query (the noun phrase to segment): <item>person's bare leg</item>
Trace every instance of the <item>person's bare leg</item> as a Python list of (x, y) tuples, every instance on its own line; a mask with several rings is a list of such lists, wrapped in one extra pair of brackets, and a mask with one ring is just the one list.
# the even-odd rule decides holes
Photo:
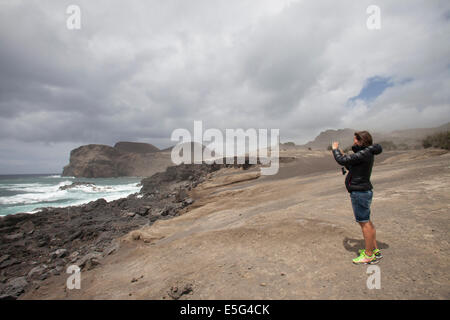
[(370, 220), (370, 223), (373, 229), (373, 247), (374, 249), (378, 249), (377, 243), (376, 240), (376, 229), (372, 222)]
[(365, 250), (366, 254), (370, 256), (373, 255), (374, 244), (375, 240), (375, 230), (372, 223), (370, 221), (368, 222), (361, 222), (359, 223), (361, 227), (363, 235), (365, 242)]

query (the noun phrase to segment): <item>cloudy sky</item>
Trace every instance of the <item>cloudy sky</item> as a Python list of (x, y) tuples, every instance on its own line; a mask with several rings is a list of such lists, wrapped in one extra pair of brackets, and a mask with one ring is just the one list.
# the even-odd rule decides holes
[[(175, 128), (193, 129), (193, 120), (202, 120), (205, 128), (279, 128), (282, 142), (306, 143), (324, 129), (346, 127), (378, 131), (437, 126), (450, 121), (450, 1), (312, 0), (95, 0), (0, 0), (0, 174), (25, 173), (59, 173), (68, 160), (70, 150), (82, 144), (95, 143), (111, 145), (118, 141), (139, 141), (151, 143), (161, 148), (171, 145), (170, 136)], [(81, 10), (81, 30), (69, 30), (66, 25), (68, 5), (78, 5)], [(381, 30), (367, 29), (367, 7), (373, 3), (381, 8)]]

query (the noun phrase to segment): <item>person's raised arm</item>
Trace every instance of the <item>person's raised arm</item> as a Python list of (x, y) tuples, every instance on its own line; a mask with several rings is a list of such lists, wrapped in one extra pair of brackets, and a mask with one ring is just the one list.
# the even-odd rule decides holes
[(339, 145), (339, 143), (337, 142), (333, 142), (332, 147), (332, 149), (333, 155), (337, 163), (344, 166), (349, 166), (357, 164), (363, 161), (364, 159), (363, 152), (365, 152), (365, 150), (360, 151), (356, 153), (350, 155), (342, 154), (342, 152), (338, 149)]

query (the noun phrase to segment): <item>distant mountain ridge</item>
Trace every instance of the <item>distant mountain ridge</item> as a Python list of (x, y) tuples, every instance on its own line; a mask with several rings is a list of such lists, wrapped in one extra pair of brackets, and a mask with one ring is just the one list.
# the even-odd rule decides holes
[[(450, 122), (449, 122), (440, 126), (432, 128), (417, 128), (413, 129), (397, 130), (385, 133), (379, 132), (371, 132), (373, 138), (375, 143), (384, 141), (388, 141), (392, 142), (396, 145), (403, 145), (409, 148), (422, 148), (422, 141), (426, 136), (445, 131), (450, 131)], [(353, 143), (354, 132), (359, 130), (348, 128), (343, 129), (336, 129), (338, 130), (330, 129), (322, 132), (313, 140), (301, 146), (304, 147), (314, 149), (325, 149), (331, 145), (332, 141), (339, 141), (342, 149), (351, 146)]]
[(302, 146), (315, 149), (326, 149), (330, 145), (331, 145), (333, 141), (339, 141), (342, 146), (347, 146), (353, 144), (353, 135), (356, 130), (348, 128), (343, 129), (336, 129), (338, 130), (331, 129), (324, 131), (320, 132), (320, 133), (314, 140), (307, 143)]

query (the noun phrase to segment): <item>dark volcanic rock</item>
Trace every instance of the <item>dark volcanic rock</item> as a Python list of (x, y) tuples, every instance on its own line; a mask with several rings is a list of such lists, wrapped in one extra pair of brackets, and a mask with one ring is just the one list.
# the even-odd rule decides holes
[(9, 259), (10, 257), (10, 255), (4, 255), (0, 257), (0, 264)]
[(138, 214), (141, 216), (145, 216), (148, 215), (148, 214), (151, 209), (150, 207), (140, 207), (142, 208), (138, 208), (136, 212)]
[(146, 194), (158, 193), (161, 189), (165, 189), (168, 184), (184, 181), (188, 181), (192, 182), (192, 184), (199, 180), (201, 176), (206, 176), (209, 172), (217, 171), (225, 165), (214, 164), (210, 165), (206, 164), (181, 164), (177, 166), (171, 166), (167, 168), (165, 172), (157, 173), (150, 177), (142, 180), (142, 184), (141, 193)]
[(58, 258), (62, 258), (66, 256), (67, 256), (68, 252), (67, 249), (59, 249), (55, 251), (51, 254), (51, 256), (53, 259)]
[(26, 233), (30, 234), (30, 233), (34, 232), (34, 229), (35, 227), (32, 221), (26, 221), (20, 225), (20, 229)]
[(102, 198), (91, 202), (90, 202), (82, 207), (84, 212), (89, 212), (95, 209), (100, 208), (104, 208), (108, 204), (106, 200)]
[(6, 235), (3, 237), (4, 240), (9, 241), (13, 241), (18, 240), (23, 238), (24, 234), (22, 233), (18, 233), (14, 234)]
[(155, 174), (148, 178), (143, 179), (141, 183), (142, 185), (140, 192), (144, 194), (154, 194), (159, 192), (162, 190), (167, 190), (166, 186), (170, 185), (172, 183), (178, 183), (184, 181), (188, 182), (187, 186), (195, 187), (198, 183), (202, 182), (204, 178), (207, 174), (218, 170), (225, 167), (233, 167), (247, 169), (253, 165), (249, 163), (249, 158), (245, 158), (245, 163), (241, 164), (236, 163), (238, 158), (234, 157), (234, 162), (230, 164), (226, 164), (226, 161), (224, 157), (223, 164), (208, 164), (204, 163), (200, 164), (183, 164), (168, 167), (165, 172), (160, 172)]
[(17, 223), (28, 219), (30, 215), (30, 214), (23, 213), (20, 213), (12, 215), (7, 215), (7, 216), (2, 218), (2, 222), (0, 226), (0, 229), (3, 229), (5, 227), (16, 225)]
[(86, 255), (79, 260), (76, 263), (80, 268), (89, 270), (96, 266), (96, 265), (100, 264), (101, 254), (101, 253), (94, 252)]
[(4, 291), (0, 296), (0, 300), (14, 300), (18, 298), (25, 290), (26, 286), (27, 288), (28, 283), (25, 277), (17, 277), (9, 280), (6, 284)]
[(30, 279), (37, 279), (41, 278), (43, 274), (44, 274), (47, 269), (47, 267), (46, 265), (43, 265), (35, 267), (28, 272), (27, 277)]
[(168, 292), (168, 294), (172, 299), (176, 300), (180, 299), (180, 297), (184, 295), (189, 294), (193, 291), (193, 286), (191, 283), (188, 283), (184, 284), (176, 284), (172, 286)]
[[(12, 266), (16, 264), (19, 264), (20, 262), (20, 261), (14, 258), (10, 258), (12, 259), (7, 259), (0, 264), (0, 269), (3, 269), (7, 267)], [(9, 255), (5, 255), (8, 256), (9, 258)]]

